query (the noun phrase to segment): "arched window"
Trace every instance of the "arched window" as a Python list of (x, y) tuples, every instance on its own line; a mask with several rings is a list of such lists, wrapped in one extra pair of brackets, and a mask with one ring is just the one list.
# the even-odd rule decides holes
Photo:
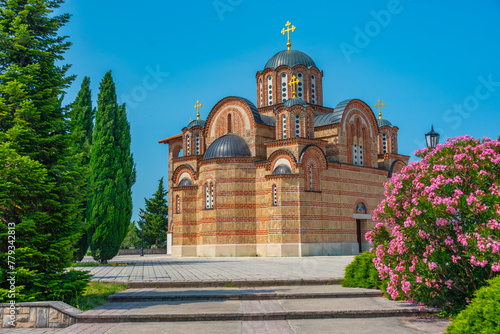
[(209, 185), (207, 182), (205, 185), (205, 208), (208, 209), (210, 208), (210, 200)]
[(299, 80), (297, 87), (297, 97), (301, 99), (303, 99), (303, 74), (299, 72), (297, 75), (297, 79)]
[(299, 115), (295, 115), (295, 137), (300, 137), (300, 117)]
[(313, 191), (314, 190), (313, 173), (313, 167), (311, 164), (309, 167), (309, 190)]
[(382, 135), (382, 150), (383, 154), (386, 154), (387, 152), (387, 136), (384, 132)]
[(211, 182), (207, 182), (205, 185), (205, 209), (213, 209), (214, 205), (214, 184)]
[(180, 198), (178, 194), (176, 197), (176, 213), (179, 214), (180, 212)]
[(267, 78), (268, 92), (268, 105), (272, 105), (273, 103), (272, 88), (272, 77), (270, 74)]
[(210, 208), (214, 208), (214, 185), (212, 182), (210, 186), (211, 190), (210, 199), (211, 200), (210, 204)]
[(189, 156), (191, 154), (190, 149), (190, 137), (188, 134), (186, 137), (187, 148), (186, 146), (186, 155)]
[(232, 132), (232, 115), (230, 114), (228, 114), (227, 121), (227, 132), (230, 133)]
[(392, 135), (391, 140), (391, 149), (392, 153), (396, 153), (396, 144), (395, 137), (396, 136)]
[(287, 75), (286, 73), (282, 73), (281, 76), (281, 101), (284, 102), (288, 99), (288, 82)]
[(358, 165), (358, 140), (356, 135), (354, 126), (351, 126), (352, 142), (352, 157), (353, 163), (354, 165)]
[(259, 79), (259, 83), (260, 99), (260, 106), (262, 107), (264, 105), (263, 96), (263, 90), (262, 79)]
[(316, 80), (314, 75), (311, 75), (311, 100), (312, 104), (316, 104)]
[(277, 205), (277, 189), (276, 185), (273, 185), (272, 188), (272, 205), (275, 206)]
[(200, 136), (201, 135), (197, 134), (195, 136), (196, 151), (196, 155), (199, 155), (200, 153)]
[(286, 115), (282, 115), (282, 135), (283, 139), (286, 139), (287, 137), (286, 120)]
[(363, 166), (364, 164), (364, 128), (361, 132), (359, 137), (358, 138), (358, 142), (359, 154), (358, 158), (359, 162), (359, 165)]

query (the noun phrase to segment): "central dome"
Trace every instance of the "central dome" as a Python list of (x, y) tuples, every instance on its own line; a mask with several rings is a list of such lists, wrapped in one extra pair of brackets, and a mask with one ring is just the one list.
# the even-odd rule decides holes
[(290, 67), (297, 65), (303, 65), (307, 67), (312, 67), (312, 66), (316, 67), (315, 63), (314, 63), (313, 59), (306, 54), (300, 51), (296, 50), (286, 50), (278, 53), (273, 56), (267, 63), (264, 69), (270, 68), (274, 70), (278, 67), (282, 65), (286, 65)]
[(251, 152), (245, 140), (241, 136), (230, 133), (227, 134), (218, 138), (209, 146), (204, 155), (204, 159), (218, 158), (223, 157), (251, 157)]

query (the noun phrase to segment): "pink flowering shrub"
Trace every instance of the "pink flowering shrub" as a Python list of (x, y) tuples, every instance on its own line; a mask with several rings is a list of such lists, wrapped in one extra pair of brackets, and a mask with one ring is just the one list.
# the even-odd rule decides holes
[(373, 261), (381, 279), (389, 279), (387, 291), (393, 299), (402, 299), (429, 306), (442, 307), (445, 313), (458, 313), (472, 299), (474, 291), (485, 285), (487, 280), (500, 273), (500, 142), (486, 138), (481, 140), (466, 136), (452, 139), (432, 150), (418, 150), (415, 154), (423, 159), (418, 162), (412, 162), (385, 184), (385, 198), (375, 210), (374, 219), (379, 221), (375, 228), (366, 234), (366, 238), (376, 246), (371, 251), (377, 254)]

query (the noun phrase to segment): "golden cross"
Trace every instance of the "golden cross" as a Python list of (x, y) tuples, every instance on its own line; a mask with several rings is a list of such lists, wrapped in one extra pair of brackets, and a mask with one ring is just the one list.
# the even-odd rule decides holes
[(288, 32), (288, 40), (287, 45), (289, 51), (291, 46), (290, 37), (290, 31), (294, 32), (296, 28), (293, 24), (291, 28), (290, 27), (291, 24), (288, 20), (286, 24), (287, 28), (288, 29), (283, 28), (281, 32), (284, 36), (286, 32), (287, 34)]
[(197, 109), (197, 120), (201, 119), (200, 118), (199, 108), (203, 106), (202, 105), (199, 100), (197, 100), (197, 104), (193, 107), (196, 109)]
[(382, 115), (381, 108), (385, 106), (385, 103), (382, 103), (380, 99), (379, 98), (378, 103), (379, 104), (375, 105), (375, 108), (379, 108), (379, 119), (382, 119)]
[(290, 86), (292, 86), (292, 98), (296, 98), (296, 85), (300, 82), (293, 74), (292, 79), (289, 83)]

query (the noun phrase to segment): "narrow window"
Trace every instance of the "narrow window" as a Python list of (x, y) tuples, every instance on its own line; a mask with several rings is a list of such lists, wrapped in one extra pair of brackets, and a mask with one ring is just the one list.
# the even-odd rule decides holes
[(384, 134), (382, 134), (382, 138), (383, 152), (385, 155), (387, 152), (387, 136), (384, 132)]
[(210, 199), (210, 208), (213, 208), (214, 206), (214, 185), (212, 182), (210, 185), (211, 190)]
[(268, 89), (268, 105), (272, 105), (273, 103), (272, 88), (272, 77), (270, 74), (267, 79)]
[(208, 183), (206, 184), (205, 185), (205, 198), (206, 202), (205, 204), (205, 208), (208, 209), (210, 208), (210, 198), (209, 187)]
[(396, 136), (392, 135), (391, 140), (391, 149), (392, 153), (396, 153), (396, 144), (395, 137)]
[(310, 183), (309, 187), (311, 191), (314, 190), (313, 183), (313, 167), (312, 164), (309, 168), (309, 179)]
[(187, 145), (187, 147), (186, 152), (188, 157), (190, 154), (190, 137), (188, 134), (186, 137)]
[(272, 202), (273, 204), (271, 205), (276, 206), (277, 204), (277, 189), (276, 185), (273, 185), (272, 190), (272, 194), (273, 198)]
[(307, 134), (307, 138), (311, 138), (310, 123), (310, 119), (308, 116), (306, 119), (306, 126)]
[(228, 125), (227, 123), (227, 132), (230, 133), (232, 132), (232, 115), (230, 114), (228, 114), (227, 121)]
[(176, 213), (179, 214), (180, 212), (180, 198), (177, 194), (176, 199)]
[(297, 115), (295, 117), (295, 137), (300, 137), (300, 117), (301, 116)]
[(358, 144), (359, 152), (358, 158), (359, 162), (359, 165), (363, 166), (364, 165), (363, 161), (364, 155), (363, 157), (364, 150), (363, 145), (364, 147), (364, 139), (363, 141), (364, 135), (364, 130), (363, 130), (361, 135), (359, 138)]
[(316, 80), (314, 75), (312, 75), (311, 78), (311, 100), (312, 104), (316, 104), (316, 95), (317, 97), (316, 90)]
[(286, 139), (287, 138), (286, 127), (286, 115), (283, 115), (282, 118), (282, 135), (283, 139)]
[(358, 140), (356, 136), (353, 137), (352, 149), (353, 163), (354, 165), (358, 165)]
[(196, 155), (199, 155), (200, 153), (200, 135), (198, 134), (197, 133), (195, 137), (196, 149)]

